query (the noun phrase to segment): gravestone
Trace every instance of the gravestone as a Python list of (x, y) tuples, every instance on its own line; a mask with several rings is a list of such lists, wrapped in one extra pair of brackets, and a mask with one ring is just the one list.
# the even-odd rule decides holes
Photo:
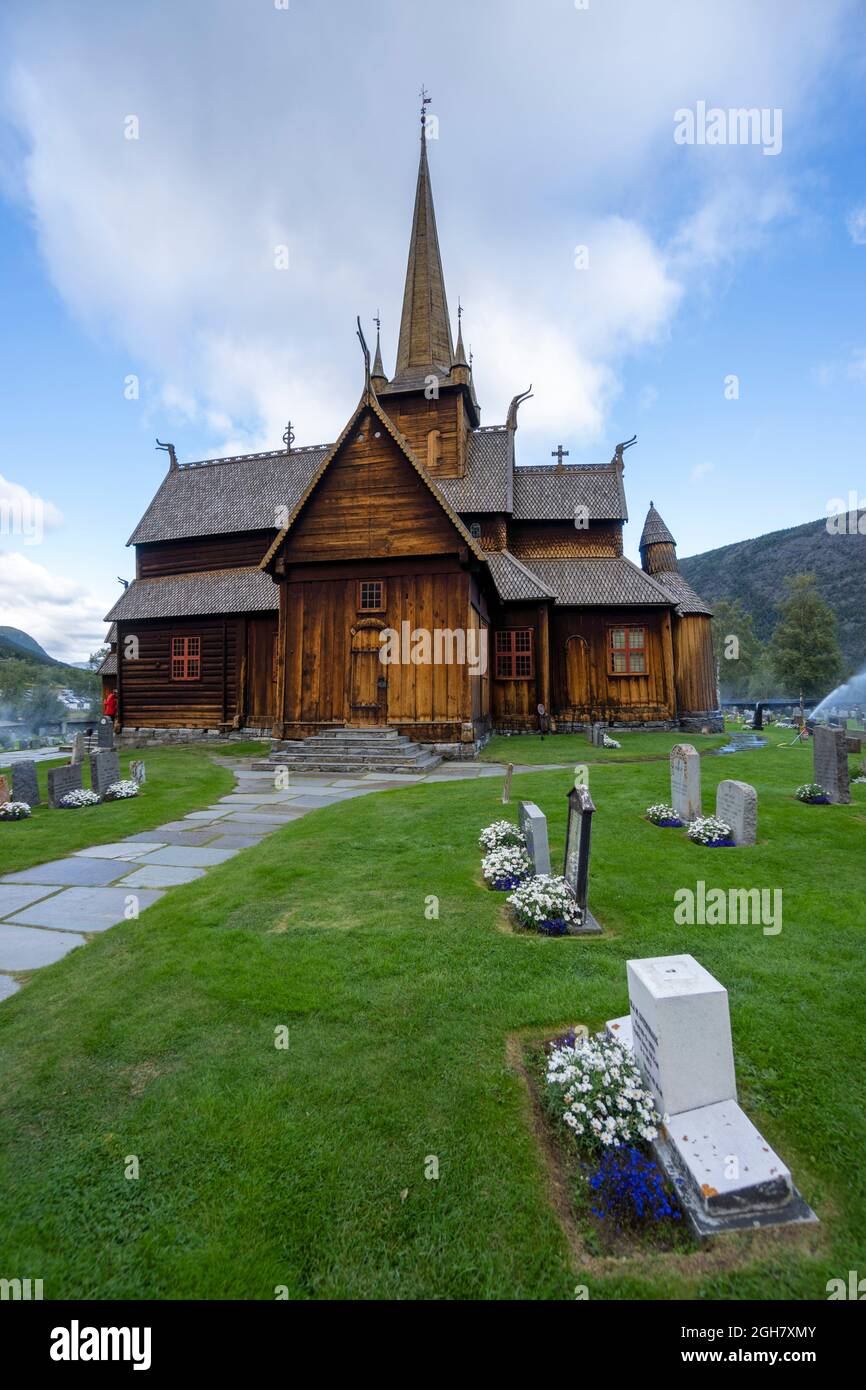
[(575, 934), (598, 934), (603, 929), (588, 908), (588, 896), (592, 819), (595, 808), (587, 786), (576, 786), (568, 793), (568, 813), (564, 870), (564, 876), (582, 912), (582, 922)]
[(630, 1016), (607, 1022), (607, 1035), (632, 1051), (664, 1121), (652, 1146), (656, 1157), (675, 1189), (694, 1232), (702, 1238), (733, 1230), (817, 1221), (814, 1213), (793, 1185), (790, 1171), (738, 1105), (727, 992), (691, 955), (680, 955), (627, 961)]
[(634, 1051), (663, 1116), (737, 1098), (727, 992), (690, 954), (627, 961), (627, 973)]
[(146, 780), (146, 770), (144, 760), (131, 760), (129, 766), (130, 778), (140, 785), (144, 784)]
[(519, 822), (533, 866), (533, 874), (549, 875), (551, 870), (546, 817), (535, 803), (523, 801), (519, 803)]
[(12, 765), (13, 800), (22, 801), (32, 806), (40, 804), (40, 796), (36, 763), (32, 760), (23, 760)]
[(0, 774), (0, 805), (6, 804), (11, 800), (8, 782), (6, 777)]
[(114, 749), (114, 727), (112, 719), (107, 716), (103, 716), (100, 720), (98, 725), (97, 734), (98, 747), (101, 749)]
[(866, 744), (866, 734), (858, 731), (849, 729), (846, 735), (846, 749), (849, 754), (859, 755), (863, 751)]
[(120, 780), (119, 758), (115, 749), (102, 749), (90, 755), (91, 783), (92, 789), (102, 798), (109, 786)]
[(814, 729), (813, 742), (814, 780), (825, 789), (831, 802), (835, 804), (846, 804), (850, 802), (847, 740), (845, 731), (817, 724)]
[(80, 790), (83, 785), (81, 764), (71, 764), (48, 770), (48, 787), (49, 805), (54, 808), (58, 807), (63, 796), (74, 790)]
[(752, 845), (756, 844), (757, 820), (757, 794), (755, 788), (745, 782), (729, 779), (720, 782), (717, 789), (716, 806), (716, 816), (730, 826), (732, 839), (735, 846)]
[(670, 752), (671, 803), (679, 818), (688, 823), (701, 815), (701, 776), (699, 755), (694, 747), (688, 744), (678, 744)]
[(763, 703), (758, 703), (755, 710), (753, 725), (753, 730), (763, 730), (763, 716), (764, 708)]
[(71, 764), (83, 763), (85, 752), (85, 745), (83, 733), (79, 731), (74, 735), (70, 760)]

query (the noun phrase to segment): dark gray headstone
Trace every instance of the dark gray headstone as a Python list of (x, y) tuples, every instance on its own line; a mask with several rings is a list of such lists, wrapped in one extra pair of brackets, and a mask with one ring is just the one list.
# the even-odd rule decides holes
[(814, 780), (825, 789), (831, 802), (837, 804), (850, 803), (847, 738), (845, 730), (815, 725), (813, 741)]
[(74, 790), (80, 790), (83, 785), (81, 764), (70, 765), (54, 768), (48, 770), (48, 783), (49, 805), (54, 808), (58, 807), (63, 796)]
[(97, 735), (98, 747), (101, 749), (114, 749), (114, 729), (113, 720), (107, 716), (102, 716), (98, 724)]
[(592, 819), (595, 809), (589, 790), (584, 786), (575, 786), (568, 795), (568, 815), (564, 870), (564, 876), (575, 897), (583, 915), (582, 925), (578, 930), (584, 934), (601, 932), (601, 927), (588, 908), (588, 896)]
[(40, 804), (40, 796), (36, 762), (32, 760), (24, 760), (12, 764), (13, 800), (22, 801), (32, 806)]
[(120, 780), (119, 758), (115, 749), (102, 749), (90, 755), (91, 781), (92, 789), (102, 798), (109, 786)]
[(519, 822), (533, 866), (533, 873), (548, 875), (552, 872), (549, 850), (546, 817), (535, 803), (523, 801), (519, 805)]

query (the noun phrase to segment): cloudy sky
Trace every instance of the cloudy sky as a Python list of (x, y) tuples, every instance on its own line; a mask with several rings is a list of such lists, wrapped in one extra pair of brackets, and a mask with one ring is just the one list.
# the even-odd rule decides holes
[[(431, 171), (451, 310), (462, 300), (484, 424), (501, 423), (511, 395), (533, 382), (534, 398), (521, 409), (518, 461), (544, 463), (561, 440), (572, 462), (608, 459), (617, 440), (639, 433), (626, 461), (632, 554), (651, 497), (687, 554), (824, 515), (829, 499), (865, 489), (861, 440), (866, 394), (866, 2), (858, 0), (438, 0), (435, 6), (398, 0), (141, 0), (3, 0), (0, 36), (0, 623), (25, 628), (58, 657), (83, 660), (103, 639), (102, 618), (135, 564), (125, 542), (165, 469), (153, 437), (174, 440), (182, 460), (277, 446), (289, 416), (299, 445), (333, 440), (352, 411), (363, 383), (353, 317), (382, 315), (385, 369), (393, 369), (418, 149), (418, 88), (432, 93)], [(753, 107), (768, 113), (764, 143), (680, 143), (683, 110), (694, 112)]]

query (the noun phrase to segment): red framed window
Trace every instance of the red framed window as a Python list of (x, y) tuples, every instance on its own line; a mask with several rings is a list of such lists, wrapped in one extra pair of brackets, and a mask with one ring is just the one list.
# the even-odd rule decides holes
[(174, 681), (187, 681), (199, 679), (201, 674), (201, 640), (199, 636), (172, 636), (171, 643), (170, 677)]
[(533, 678), (534, 671), (533, 630), (530, 628), (498, 629), (495, 639), (495, 676), (500, 679), (522, 679)]
[(645, 627), (627, 626), (617, 626), (609, 628), (609, 674), (645, 674), (647, 670), (646, 631)]
[(358, 611), (367, 612), (383, 611), (385, 607), (385, 581), (369, 581), (359, 581), (358, 588)]

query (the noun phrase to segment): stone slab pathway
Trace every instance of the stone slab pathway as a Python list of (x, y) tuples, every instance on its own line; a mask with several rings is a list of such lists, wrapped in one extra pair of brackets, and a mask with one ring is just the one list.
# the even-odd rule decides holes
[[(424, 782), (438, 783), (504, 776), (505, 767), (495, 764), (469, 763), (442, 764), (431, 775), (369, 773), (359, 776), (291, 773), (288, 787), (276, 790), (274, 773), (251, 770), (248, 760), (231, 766), (237, 786), (218, 803), (119, 842), (88, 847), (66, 857), (0, 877), (0, 1001), (10, 996), (20, 987), (14, 976), (50, 964), (87, 942), (91, 934), (101, 932), (154, 904), (173, 888), (203, 877), (207, 870), (260, 843), (263, 838), (310, 811), (358, 796)], [(515, 765), (514, 772), (545, 770), (538, 767)]]

